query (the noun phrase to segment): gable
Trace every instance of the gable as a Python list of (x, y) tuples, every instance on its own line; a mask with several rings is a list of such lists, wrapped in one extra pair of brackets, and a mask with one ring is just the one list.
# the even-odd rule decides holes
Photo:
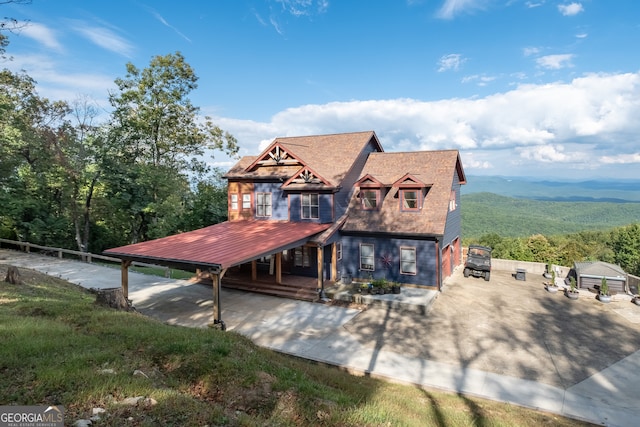
[(282, 189), (293, 189), (294, 187), (297, 189), (301, 186), (318, 186), (318, 185), (331, 187), (330, 183), (312, 170), (312, 169), (305, 165), (301, 170), (297, 172), (288, 180), (282, 185)]
[(409, 188), (423, 188), (427, 185), (414, 176), (408, 173), (393, 183), (392, 187)]
[(272, 167), (285, 166), (303, 166), (304, 162), (291, 153), (280, 144), (274, 141), (270, 147), (259, 157), (251, 164), (246, 169), (247, 172), (253, 171), (262, 166)]

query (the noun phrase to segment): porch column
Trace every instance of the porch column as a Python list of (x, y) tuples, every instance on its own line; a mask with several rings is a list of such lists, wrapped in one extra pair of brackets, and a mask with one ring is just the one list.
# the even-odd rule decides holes
[(317, 257), (318, 279), (318, 283), (317, 287), (318, 289), (320, 299), (325, 299), (326, 297), (324, 293), (324, 266), (323, 253), (324, 251), (322, 246), (318, 244), (317, 251)]
[(283, 253), (279, 252), (275, 254), (275, 273), (276, 283), (278, 284), (282, 284), (282, 254)]
[(131, 264), (131, 260), (121, 260), (121, 284), (123, 292), (124, 297), (128, 299), (128, 269)]
[(221, 325), (221, 330), (226, 331), (226, 326), (224, 322), (221, 318), (221, 300), (220, 296), (221, 290), (221, 286), (220, 286), (222, 277), (226, 271), (226, 268), (220, 273), (214, 273), (210, 270), (210, 276), (212, 280), (213, 292), (213, 325)]
[(252, 260), (251, 263), (251, 279), (252, 281), (256, 281), (257, 279), (257, 260)]
[(335, 283), (337, 280), (338, 275), (337, 268), (337, 243), (335, 242), (333, 243), (332, 244), (332, 249), (331, 270), (331, 278)]

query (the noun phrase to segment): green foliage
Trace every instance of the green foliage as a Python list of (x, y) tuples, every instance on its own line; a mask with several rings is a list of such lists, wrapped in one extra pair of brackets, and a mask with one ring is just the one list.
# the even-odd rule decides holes
[(602, 277), (601, 281), (600, 290), (600, 294), (605, 296), (609, 294), (609, 289), (606, 277)]
[(575, 292), (576, 290), (576, 278), (573, 276), (572, 275), (569, 279), (570, 283), (570, 290), (571, 292)]
[[(27, 74), (0, 70), (0, 203), (4, 208), (0, 213), (0, 236), (39, 244), (95, 252), (133, 242), (155, 238), (216, 223), (227, 219), (226, 186), (220, 182), (221, 171), (211, 171), (202, 155), (219, 149), (233, 156), (238, 151), (235, 138), (213, 124), (209, 118), (199, 119), (199, 109), (191, 104), (187, 95), (196, 87), (197, 76), (181, 55), (177, 54), (153, 57), (149, 67), (141, 70), (127, 63), (127, 77), (115, 80), (119, 90), (109, 96), (115, 111), (106, 123), (94, 124), (98, 110), (84, 97), (69, 105), (65, 102), (52, 102), (39, 96), (35, 89), (35, 82)], [(6, 40), (3, 35), (0, 39), (0, 49)]]
[(542, 233), (546, 236), (576, 233), (585, 230), (606, 230), (616, 226), (628, 225), (640, 218), (640, 203), (575, 202), (557, 202), (510, 198), (490, 193), (475, 193), (461, 196), (461, 208), (463, 235), (467, 238), (478, 239), (482, 236), (494, 234), (504, 237), (524, 237)]
[(613, 230), (609, 246), (613, 253), (613, 262), (621, 266), (626, 271), (636, 275), (640, 275), (640, 224), (636, 223)]

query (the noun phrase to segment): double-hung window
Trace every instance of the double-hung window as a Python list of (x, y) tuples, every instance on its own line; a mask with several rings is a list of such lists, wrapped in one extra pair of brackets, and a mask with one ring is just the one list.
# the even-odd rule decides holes
[(301, 205), (302, 209), (301, 216), (304, 219), (319, 219), (319, 194), (301, 194)]
[(272, 193), (267, 193), (257, 192), (256, 195), (256, 216), (261, 217), (270, 217), (272, 214)]
[(401, 196), (402, 210), (419, 210), (419, 194), (420, 194), (418, 190), (410, 190), (404, 189), (406, 190), (401, 190)]
[(243, 193), (245, 194), (242, 194), (242, 209), (245, 210), (251, 209), (251, 194), (247, 193)]
[(362, 207), (365, 209), (376, 209), (378, 204), (378, 200), (379, 190), (361, 190), (361, 197)]
[(375, 257), (374, 252), (374, 244), (368, 244), (362, 243), (360, 246), (360, 270), (373, 271), (374, 269), (374, 261)]
[(415, 275), (417, 272), (416, 249), (412, 247), (400, 247), (400, 273), (403, 274)]
[(239, 199), (238, 198), (238, 194), (234, 194), (236, 193), (230, 195), (230, 210), (235, 211), (237, 211), (239, 206), (238, 203)]

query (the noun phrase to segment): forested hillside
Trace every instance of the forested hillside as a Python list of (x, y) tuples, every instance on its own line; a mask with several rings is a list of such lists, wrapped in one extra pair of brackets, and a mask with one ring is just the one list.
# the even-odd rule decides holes
[(489, 193), (462, 194), (461, 203), (463, 237), (467, 239), (479, 238), (484, 235), (494, 233), (504, 237), (523, 237), (541, 233), (547, 236), (572, 233), (588, 230), (606, 230), (640, 221), (640, 203), (582, 202), (567, 202), (545, 201), (507, 197)]

